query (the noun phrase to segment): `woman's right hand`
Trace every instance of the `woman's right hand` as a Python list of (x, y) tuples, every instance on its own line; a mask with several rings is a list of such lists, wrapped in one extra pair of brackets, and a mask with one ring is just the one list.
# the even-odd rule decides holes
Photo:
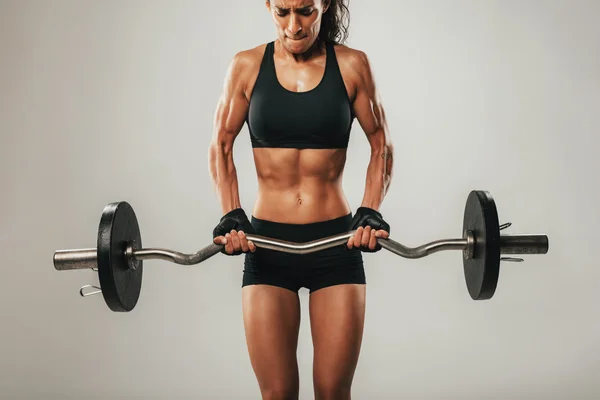
[(219, 224), (213, 229), (213, 240), (215, 244), (223, 244), (224, 246), (221, 252), (228, 255), (238, 255), (249, 251), (253, 252), (257, 249), (253, 242), (247, 240), (245, 233), (253, 234), (254, 230), (243, 209), (239, 207), (228, 212), (220, 219)]
[(248, 240), (243, 230), (238, 231), (232, 230), (223, 236), (218, 236), (214, 238), (214, 244), (223, 244), (225, 252), (230, 255), (251, 252), (256, 252), (256, 246), (252, 241)]

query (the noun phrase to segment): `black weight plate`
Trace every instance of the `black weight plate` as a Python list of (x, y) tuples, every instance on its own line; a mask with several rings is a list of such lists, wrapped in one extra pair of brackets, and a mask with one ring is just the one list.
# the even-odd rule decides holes
[(487, 191), (475, 190), (470, 193), (466, 202), (463, 224), (463, 238), (466, 231), (471, 231), (474, 235), (475, 242), (474, 254), (469, 260), (463, 256), (464, 271), (466, 283), (469, 293), (473, 300), (484, 300), (489, 299), (494, 295), (498, 282), (500, 262), (500, 237), (499, 222), (496, 205), (491, 195)]
[(136, 216), (132, 207), (126, 202), (109, 203), (103, 211), (99, 227), (97, 244), (98, 272), (103, 295), (106, 303), (112, 311), (123, 312), (131, 311), (135, 306), (140, 295), (143, 269), (143, 261), (136, 261), (136, 269), (130, 268), (126, 255), (127, 244), (132, 244), (136, 250), (142, 246), (140, 232)]

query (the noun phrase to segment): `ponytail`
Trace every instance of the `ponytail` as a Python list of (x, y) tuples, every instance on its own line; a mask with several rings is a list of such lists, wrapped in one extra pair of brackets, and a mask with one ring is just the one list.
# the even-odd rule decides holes
[(336, 44), (344, 44), (348, 36), (349, 18), (348, 0), (321, 0), (329, 2), (329, 8), (322, 16), (319, 38), (325, 42), (330, 42)]

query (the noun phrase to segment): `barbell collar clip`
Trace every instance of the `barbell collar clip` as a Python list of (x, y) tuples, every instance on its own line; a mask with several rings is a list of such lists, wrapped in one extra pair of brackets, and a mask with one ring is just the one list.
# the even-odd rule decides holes
[(501, 261), (514, 262), (523, 262), (524, 260), (523, 258), (509, 257), (501, 257), (500, 259)]
[[(92, 285), (85, 285), (81, 287), (79, 292), (81, 297), (86, 297), (102, 293), (102, 291), (100, 287)], [(85, 290), (89, 288), (97, 289), (94, 291), (88, 292)]]

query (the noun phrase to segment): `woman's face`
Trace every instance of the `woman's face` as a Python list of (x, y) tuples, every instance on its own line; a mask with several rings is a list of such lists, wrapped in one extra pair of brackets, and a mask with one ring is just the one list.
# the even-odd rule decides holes
[(297, 54), (307, 51), (313, 45), (319, 34), (322, 14), (327, 11), (329, 1), (325, 0), (267, 0), (266, 4), (272, 15), (280, 41), (289, 52)]

